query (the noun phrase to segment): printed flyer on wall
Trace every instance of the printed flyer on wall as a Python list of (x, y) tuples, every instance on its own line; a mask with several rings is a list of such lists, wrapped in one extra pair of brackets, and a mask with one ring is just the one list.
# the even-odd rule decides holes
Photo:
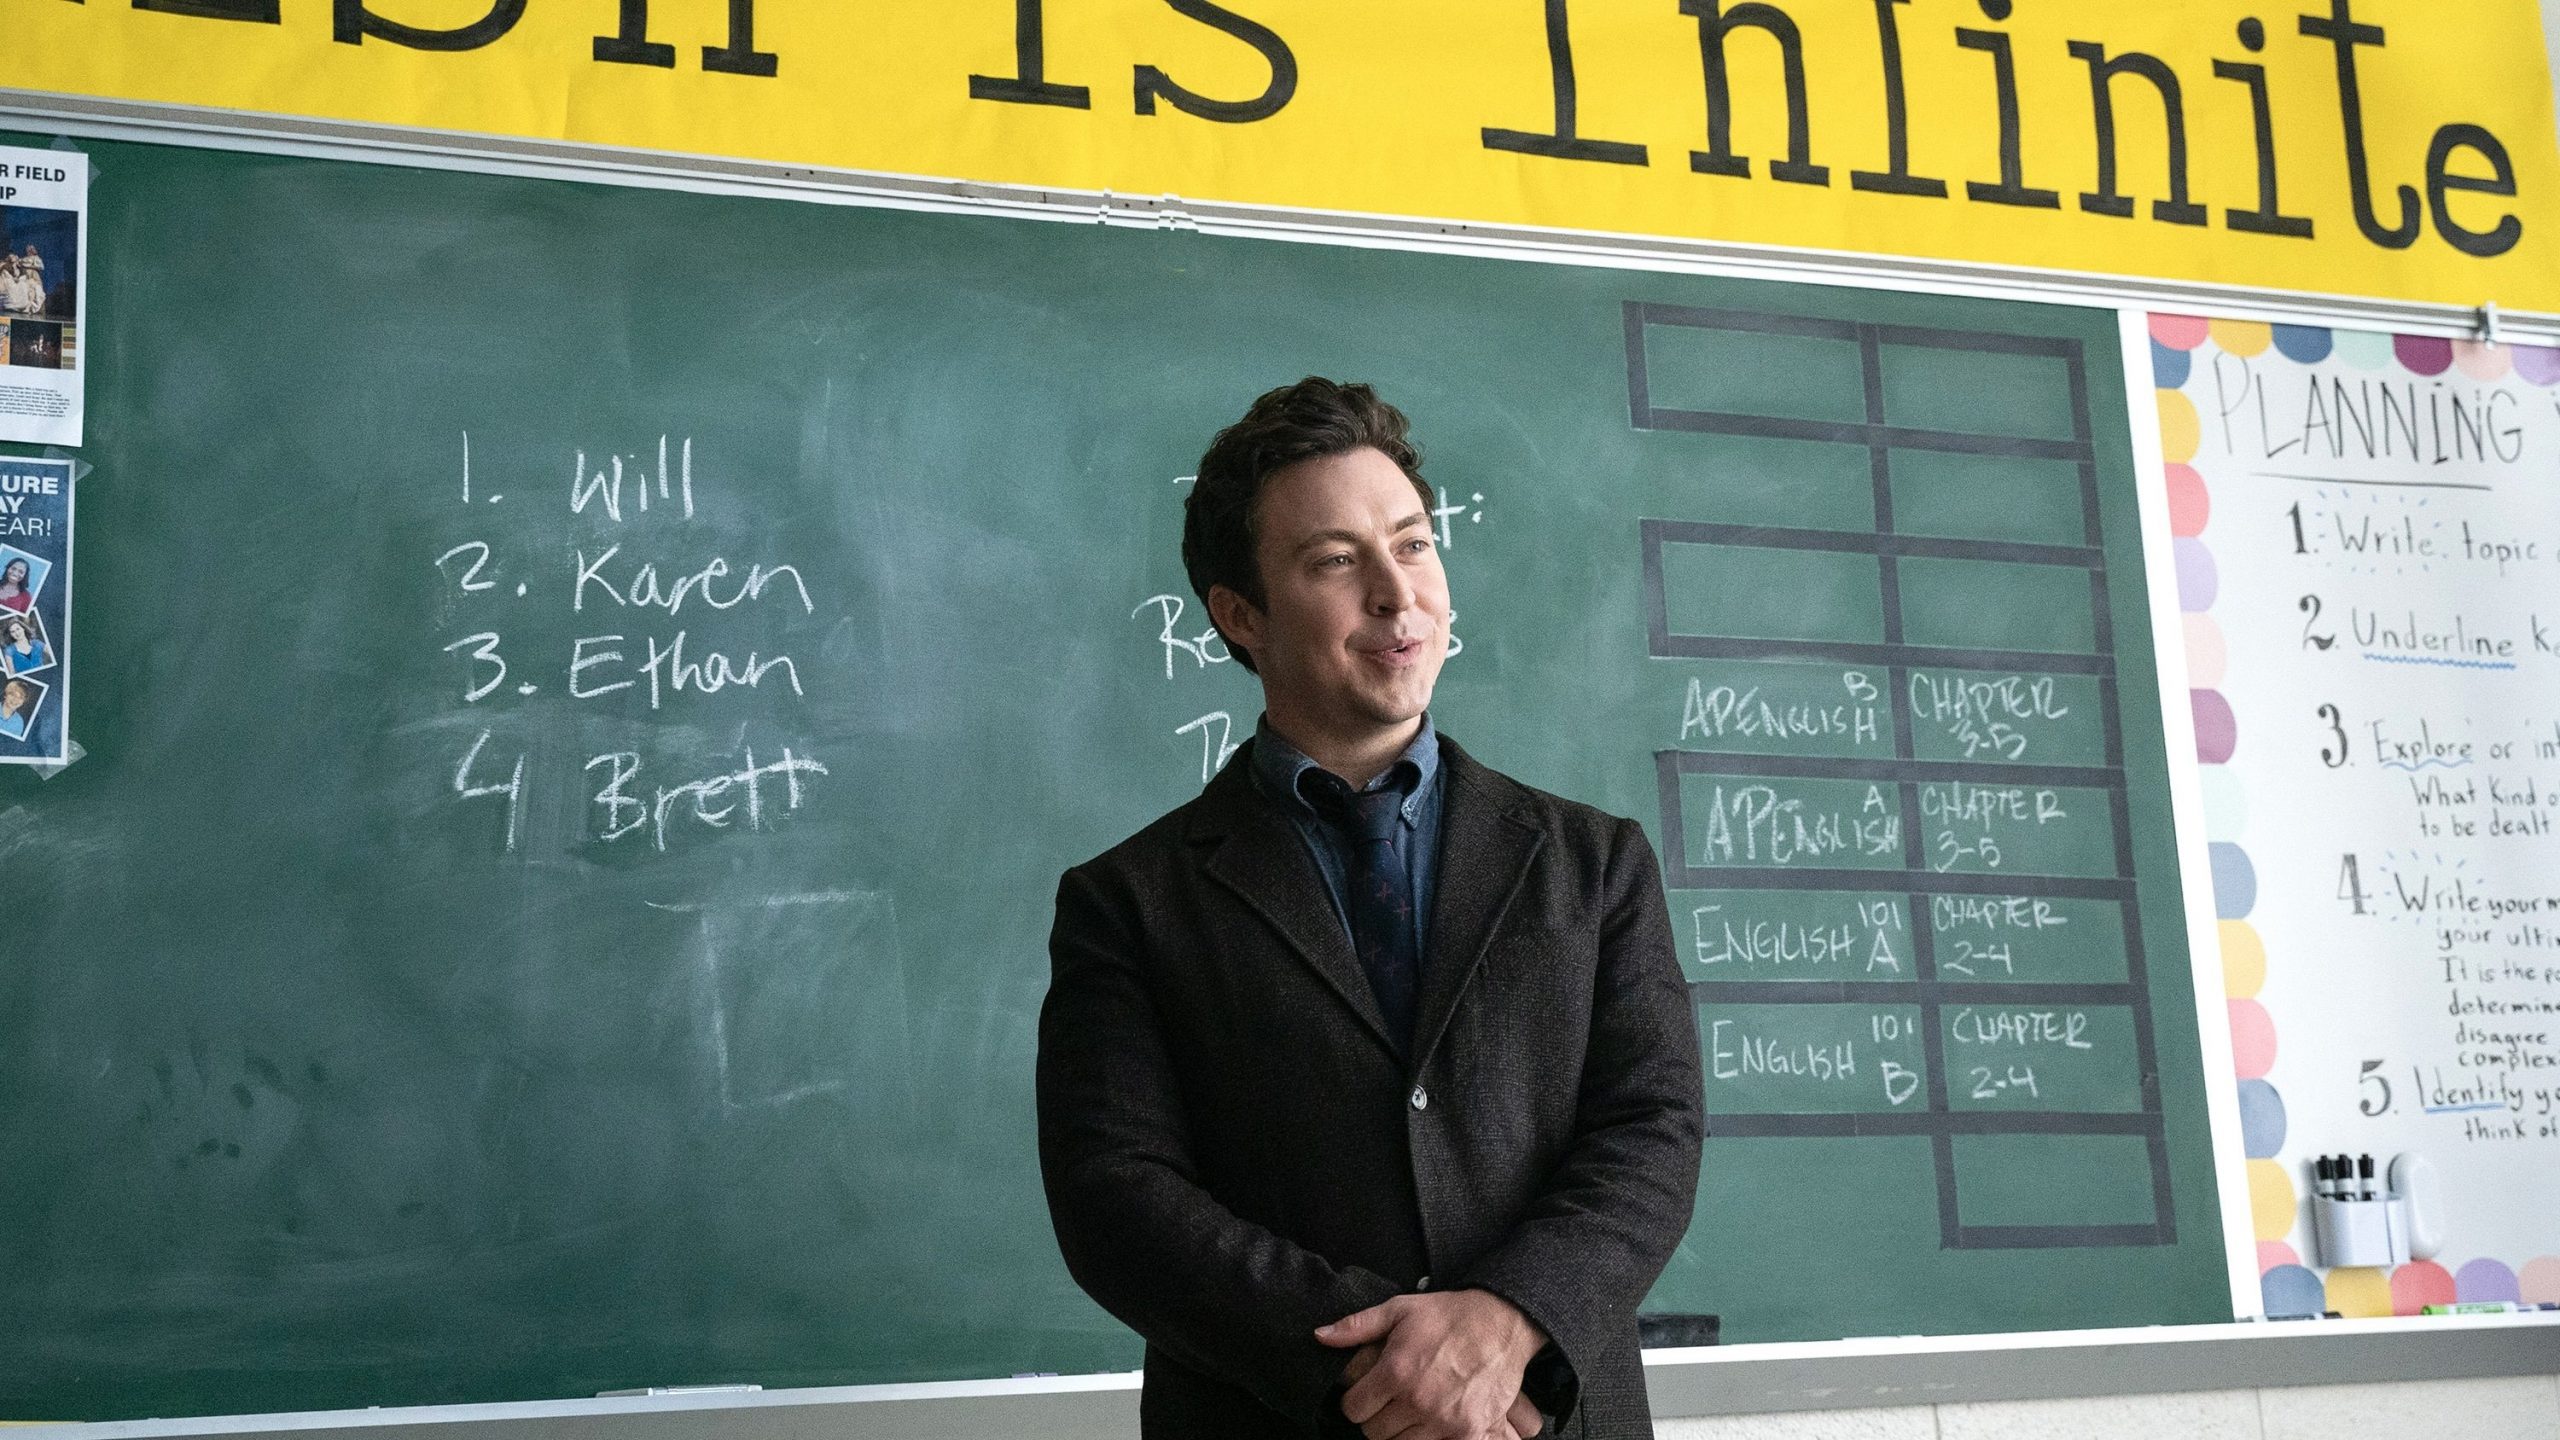
[(87, 156), (67, 151), (0, 146), (0, 440), (75, 446), (82, 443), (84, 368), (80, 331), (85, 308)]
[(67, 762), (73, 473), (71, 461), (0, 456), (0, 763), (58, 765)]

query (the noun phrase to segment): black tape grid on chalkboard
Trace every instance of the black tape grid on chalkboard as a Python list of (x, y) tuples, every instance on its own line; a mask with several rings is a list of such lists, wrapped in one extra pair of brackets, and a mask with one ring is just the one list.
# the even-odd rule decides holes
[[(1910, 904), (1915, 978), (1912, 982), (1691, 982), (1695, 1003), (1914, 1003), (1919, 1010), (1928, 1097), (1926, 1112), (1887, 1114), (1711, 1114), (1712, 1135), (1766, 1137), (1928, 1135), (1932, 1144), (1943, 1249), (2159, 1246), (2176, 1243), (2170, 1173), (2136, 889), (2085, 367), (2078, 341), (1630, 302), (1624, 307), (1630, 421), (1639, 429), (1864, 445), (1870, 451), (1876, 525), (1871, 533), (1646, 519), (1639, 524), (1650, 653), (1659, 658), (1829, 661), (1884, 666), (1899, 697), (1913, 668), (2040, 671), (2098, 678), (2105, 764), (2097, 768), (1917, 760), (1906, 706), (1893, 704), (1895, 758), (1889, 761), (1664, 750), (1656, 754), (1667, 885), (1675, 889), (1774, 888), (1899, 892)], [(1955, 1112), (1947, 1093), (1941, 1006), (1955, 1001), (2097, 1003), (2125, 1006), (2133, 1019), (2142, 1095), (2139, 1112)], [(1874, 780), (1900, 789), (1905, 864), (1902, 870), (1804, 869), (1689, 865), (1680, 778), (1689, 773)], [(1677, 543), (1860, 553), (1878, 560), (1884, 643), (1674, 634), (1670, 625), (1662, 552)], [(1959, 1214), (1953, 1139), (1958, 1135), (2138, 1135), (2147, 1142), (2154, 1218), (2148, 1225), (1965, 1225)], [(1859, 345), (1867, 411), (1863, 423), (1662, 407), (1652, 404), (1645, 337), (1654, 326), (1801, 336)], [(2117, 874), (2112, 877), (1932, 873), (1922, 847), (1918, 787), (1932, 780), (2079, 786), (2104, 791), (2110, 805)], [(2125, 929), (2126, 977), (2121, 983), (2066, 986), (1941, 981), (1926, 897), (1949, 893), (2113, 900)], [(2088, 573), (2095, 643), (2089, 653), (1974, 649), (1904, 644), (1897, 560), (1908, 557), (2078, 568)], [(2079, 478), (2084, 544), (2076, 546), (1896, 534), (1889, 457), (1896, 449), (2074, 461)], [(2068, 440), (1946, 431), (1887, 424), (1881, 352), (1886, 345), (2049, 357), (2066, 365), (2074, 435)]]

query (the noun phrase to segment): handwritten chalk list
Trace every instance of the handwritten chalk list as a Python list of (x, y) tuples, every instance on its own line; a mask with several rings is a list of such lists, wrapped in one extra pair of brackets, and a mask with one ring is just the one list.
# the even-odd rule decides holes
[[(791, 647), (795, 625), (804, 633), (819, 607), (798, 565), (729, 558), (719, 524), (697, 514), (694, 441), (657, 436), (653, 448), (598, 455), (576, 450), (564, 466), (482, 455), (477, 492), (468, 432), (461, 437), (453, 542), (431, 558), (444, 583), (436, 592), (436, 648), (450, 658), (454, 702), (482, 719), (450, 765), (451, 798), (504, 805), (501, 851), (524, 848), (527, 807), (559, 813), (528, 795), (528, 786), (559, 788), (586, 796), (578, 824), (554, 841), (562, 849), (646, 848), (661, 854), (708, 830), (770, 831), (798, 814), (827, 768), (798, 734), (755, 735), (772, 724), (774, 694), (805, 703), (810, 690)], [(565, 706), (619, 722), (618, 743), (577, 756), (553, 775), (527, 771), (535, 731)], [(709, 752), (696, 738), (706, 712), (721, 713), (724, 690), (730, 702), (762, 692), (769, 698), (729, 745)]]
[[(1755, 467), (1785, 465), (1790, 524), (1644, 517), (1630, 558), (1643, 566), (1648, 648), (1665, 702), (1654, 759), (1667, 884), (1698, 1007), (1712, 1135), (1764, 1141), (1855, 1136), (1876, 1142), (1875, 1167), (1937, 1196), (1939, 1244), (1949, 1250), (2165, 1245), (2176, 1238), (2125, 778), (2115, 636), (2106, 583), (2111, 538), (2102, 532), (2084, 359), (2078, 342), (1633, 304), (1626, 313), (1628, 397), (1636, 426), (1689, 451), (1697, 480), (1687, 508), (1713, 509), (1718, 489), (1748, 490)], [(1951, 353), (1998, 371), (1999, 387), (1954, 392), (1937, 382)], [(2026, 1196), (2013, 1177), (2071, 1165), (2088, 1183)], [(1782, 353), (1795, 379), (1783, 392), (1751, 387)]]

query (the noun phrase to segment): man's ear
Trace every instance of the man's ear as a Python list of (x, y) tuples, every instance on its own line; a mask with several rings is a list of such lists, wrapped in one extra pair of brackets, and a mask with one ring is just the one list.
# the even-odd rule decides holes
[(1238, 592), (1224, 585), (1212, 585), (1206, 598), (1211, 617), (1232, 649), (1240, 647), (1249, 652), (1257, 652), (1262, 642), (1263, 612)]

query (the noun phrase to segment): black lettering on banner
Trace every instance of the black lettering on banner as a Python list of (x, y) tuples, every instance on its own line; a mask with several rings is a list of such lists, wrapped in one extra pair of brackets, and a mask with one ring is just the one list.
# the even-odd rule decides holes
[(778, 74), (778, 56), (771, 52), (756, 50), (753, 37), (756, 0), (729, 0), (729, 34), (727, 43), (719, 47), (703, 47), (702, 68), (707, 72), (771, 78)]
[(527, 0), (491, 0), (491, 10), (479, 20), (453, 29), (430, 29), (414, 27), (378, 16), (369, 8), (368, 0), (334, 0), (334, 41), (358, 46), (371, 37), (419, 50), (453, 52), (481, 48), (505, 36), (521, 19)]
[[(2480, 125), (2450, 124), (2439, 129), (2431, 144), (2427, 161), (2429, 202), (2436, 227), (2445, 240), (2463, 253), (2484, 258), (2506, 253), (2519, 242), (2523, 229), (2521, 220), (2510, 212), (2488, 231), (2473, 231), (2459, 225), (2452, 219), (2446, 197), (2451, 189), (2509, 197), (2518, 193), (2509, 154), (2495, 136)], [(2487, 178), (2452, 174), (2445, 168), (2455, 149), (2471, 149), (2486, 160), (2493, 174)]]
[(1045, 73), (1045, 0), (1015, 0), (1016, 74), (1008, 77), (973, 74), (969, 76), (969, 95), (974, 99), (1091, 109), (1091, 96), (1088, 87), (1049, 82)]
[(2329, 41), (2335, 47), (2337, 81), (2352, 202), (2358, 227), (2370, 242), (2388, 249), (2405, 249), (2414, 242), (2422, 222), (2420, 197), (2411, 186), (2395, 187), (2401, 218), (2391, 226), (2383, 226), (2375, 212), (2355, 52), (2361, 46), (2383, 47), (2387, 33), (2380, 27), (2355, 21), (2349, 0), (2335, 0), (2329, 17), (2306, 15), (2299, 18), (2300, 34)]
[(1943, 180), (1913, 175), (1909, 168), (1908, 111), (1896, 7), (1910, 0), (1874, 0), (1883, 69), (1886, 111), (1888, 167), (1884, 172), (1853, 170), (1850, 179), (1854, 190), (1945, 199), (1949, 191)]
[(1137, 114), (1154, 115), (1159, 95), (1182, 112), (1222, 123), (1249, 123), (1267, 119), (1286, 106), (1293, 97), (1298, 81), (1297, 61), (1285, 41), (1269, 28), (1208, 0), (1165, 0), (1174, 11), (1249, 44), (1264, 57), (1272, 77), (1260, 95), (1245, 101), (1219, 101), (1186, 89), (1154, 65), (1135, 66), (1134, 99)]
[(1807, 90), (1801, 33), (1792, 18), (1774, 6), (1753, 0), (1726, 12), (1720, 0), (1681, 0), (1680, 11), (1698, 19), (1705, 92), (1708, 150), (1691, 152), (1690, 165), (1696, 173), (1745, 178), (1750, 174), (1749, 158), (1734, 153), (1730, 145), (1731, 101), (1725, 43), (1735, 29), (1758, 29), (1771, 37), (1779, 47), (1787, 96), (1789, 136), (1788, 159), (1769, 164), (1771, 179), (1802, 184), (1827, 185), (1830, 171), (1811, 162)]
[(133, 0), (133, 8), (137, 10), (203, 18), (220, 19), (280, 25), (280, 0)]
[(675, 51), (671, 44), (650, 41), (647, 37), (649, 22), (649, 0), (620, 0), (619, 29), (615, 35), (595, 37), (592, 56), (597, 62), (629, 64), (672, 69), (675, 64)]
[[(2259, 204), (2257, 210), (2226, 209), (2225, 224), (2234, 231), (2311, 239), (2315, 226), (2310, 218), (2282, 215), (2278, 199), (2278, 173), (2271, 105), (2265, 67), (2259, 64), (2216, 60), (2213, 67), (2215, 76), (2247, 85), (2250, 92), (2256, 151)], [(2264, 48), (2264, 26), (2252, 16), (2239, 22), (2237, 34), (2243, 46), (2254, 55)]]
[(1570, 39), (1568, 0), (1544, 0), (1545, 29), (1551, 69), (1554, 116), (1552, 133), (1541, 133), (1486, 126), (1480, 131), (1483, 148), (1547, 157), (1642, 166), (1649, 163), (1647, 149), (1643, 144), (1587, 139), (1578, 134), (1578, 86)]
[[(1969, 200), (2032, 208), (2059, 208), (2059, 194), (2048, 189), (2026, 187), (2023, 182), (2022, 139), (2018, 92), (2010, 37), (2001, 32), (1959, 28), (1955, 32), (1958, 47), (1982, 51), (1992, 57), (2000, 137), (1999, 148), (2001, 179), (1996, 185), (1969, 181), (1966, 188)], [(1978, 0), (1981, 11), (1994, 22), (2005, 20), (2012, 10), (2011, 0)]]
[(2119, 161), (2113, 86), (2116, 79), (2129, 74), (2151, 82), (2163, 107), (2167, 152), (2167, 198), (2152, 203), (2152, 219), (2166, 223), (2201, 226), (2209, 222), (2208, 210), (2190, 199), (2187, 137), (2180, 80), (2166, 63), (2155, 56), (2134, 50), (2110, 57), (2100, 42), (2068, 41), (2069, 52), (2089, 65), (2098, 161), (2097, 190), (2078, 196), (2083, 211), (2127, 219), (2133, 215), (2133, 201), (2119, 189)]

